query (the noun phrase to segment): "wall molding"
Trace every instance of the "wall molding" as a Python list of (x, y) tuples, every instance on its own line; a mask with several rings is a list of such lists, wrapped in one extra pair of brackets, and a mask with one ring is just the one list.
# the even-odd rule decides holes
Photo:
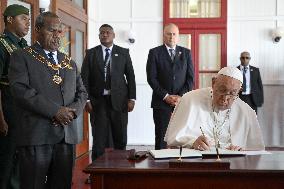
[(264, 82), (263, 80), (263, 85), (266, 86), (271, 86), (275, 85), (276, 86), (280, 86), (284, 85), (284, 80), (265, 80)]
[(284, 20), (284, 16), (245, 16), (239, 17), (241, 16), (237, 16), (235, 17), (228, 17), (228, 21), (278, 21), (282, 20), (280, 21)]
[(89, 18), (89, 21), (91, 21), (95, 23), (109, 22), (114, 23), (135, 23), (133, 22), (140, 23), (161, 23), (163, 22), (163, 18), (162, 17), (158, 17), (156, 18), (137, 18), (127, 19), (111, 20), (107, 20), (101, 19), (98, 21), (97, 19)]

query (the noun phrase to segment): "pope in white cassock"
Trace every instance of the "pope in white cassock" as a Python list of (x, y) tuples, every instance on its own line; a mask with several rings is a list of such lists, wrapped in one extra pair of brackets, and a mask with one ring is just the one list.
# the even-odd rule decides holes
[(216, 145), (221, 148), (225, 148), (231, 150), (264, 150), (264, 144), (262, 134), (255, 111), (238, 97), (239, 92), (241, 89), (243, 78), (242, 74), (239, 69), (232, 67), (225, 67), (218, 72), (217, 76), (212, 79), (212, 87), (195, 90), (184, 94), (177, 106), (176, 106), (168, 127), (165, 137), (165, 140), (169, 146), (182, 146), (196, 149), (197, 150), (208, 150)]

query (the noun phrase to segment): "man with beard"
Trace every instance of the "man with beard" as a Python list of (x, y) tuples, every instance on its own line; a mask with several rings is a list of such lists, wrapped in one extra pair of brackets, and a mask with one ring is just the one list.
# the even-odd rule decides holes
[(27, 46), (27, 42), (23, 37), (28, 34), (30, 24), (29, 9), (21, 5), (13, 4), (6, 8), (3, 14), (4, 18), (5, 28), (3, 33), (0, 37), (0, 104), (0, 188), (3, 189), (18, 188), (18, 167), (16, 155), (16, 147), (14, 139), (14, 130), (15, 124), (13, 121), (14, 118), (13, 113), (13, 102), (12, 97), (10, 91), (8, 77), (8, 70), (10, 58), (11, 54), (18, 49), (23, 48)]
[(16, 108), (16, 116), (18, 124), (16, 130), (20, 169), (20, 187), (23, 189), (29, 189), (33, 188), (40, 189), (66, 189), (71, 188), (72, 176), (72, 170), (74, 162), (75, 152), (75, 145), (81, 141), (79, 133), (82, 128), (78, 126), (75, 119), (82, 112), (87, 98), (87, 94), (83, 84), (75, 62), (68, 56), (58, 51), (62, 34), (62, 25), (60, 19), (56, 14), (49, 12), (44, 12), (38, 16), (35, 23), (36, 39), (36, 43), (32, 46), (15, 52), (11, 57), (11, 62), (9, 70), (9, 74), (11, 93), (15, 100)]

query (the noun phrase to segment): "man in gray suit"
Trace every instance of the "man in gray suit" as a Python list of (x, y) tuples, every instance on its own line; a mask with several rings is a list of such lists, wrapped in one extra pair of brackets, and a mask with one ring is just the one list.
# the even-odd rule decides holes
[(57, 189), (66, 189), (71, 188), (72, 176), (72, 170), (74, 162), (75, 152), (75, 144), (79, 143), (81, 139), (78, 134), (83, 129), (76, 124), (76, 117), (81, 114), (87, 99), (87, 94), (77, 69), (76, 64), (70, 57), (58, 51), (60, 43), (60, 38), (62, 34), (62, 26), (59, 18), (56, 14), (49, 12), (44, 12), (37, 17), (35, 25), (36, 35), (37, 42), (33, 46), (17, 51), (12, 55), (10, 60), (9, 77), (11, 92), (15, 100), (16, 108), (16, 117), (18, 124), (16, 128), (17, 136), (17, 142), (19, 154), (20, 174), (20, 180), (21, 188), (28, 189), (34, 188), (39, 189), (44, 189), (48, 188)]

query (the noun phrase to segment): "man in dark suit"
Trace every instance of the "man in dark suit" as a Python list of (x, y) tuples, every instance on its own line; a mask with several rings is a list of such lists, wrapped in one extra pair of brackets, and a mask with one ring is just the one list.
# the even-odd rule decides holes
[(128, 113), (133, 110), (136, 97), (136, 88), (135, 77), (129, 50), (113, 44), (113, 39), (116, 37), (112, 26), (104, 23), (99, 29), (99, 37), (101, 44), (86, 51), (86, 55), (83, 62), (81, 75), (89, 95), (89, 101), (86, 105), (86, 110), (90, 113), (91, 117), (92, 133), (93, 137), (92, 160), (93, 160), (102, 155), (107, 147), (109, 147), (109, 135), (111, 134), (114, 149), (125, 149), (127, 142), (127, 135)]
[(9, 77), (11, 92), (16, 104), (16, 115), (14, 118), (18, 123), (16, 127), (20, 169), (20, 184), (22, 189), (44, 189), (48, 188), (52, 189), (71, 188), (72, 176), (72, 170), (74, 162), (75, 152), (75, 144), (79, 143), (82, 139), (78, 132), (83, 129), (76, 122), (76, 117), (81, 114), (87, 99), (87, 93), (83, 84), (75, 62), (68, 56), (58, 51), (62, 34), (62, 26), (59, 18), (56, 14), (49, 12), (44, 12), (37, 17), (35, 24), (36, 37), (37, 41), (33, 46), (14, 52), (11, 57), (8, 77)]
[(23, 37), (27, 35), (29, 30), (30, 22), (29, 9), (21, 5), (15, 4), (8, 6), (5, 10), (3, 15), (5, 26), (4, 32), (0, 36), (0, 104), (0, 189), (12, 189), (19, 188), (18, 167), (16, 152), (16, 147), (14, 139), (14, 131), (15, 125), (13, 111), (13, 100), (10, 91), (8, 77), (8, 72), (10, 57), (12, 53), (18, 49), (23, 48), (27, 46), (27, 42)]
[(263, 88), (261, 77), (260, 73), (258, 68), (250, 65), (249, 64), (251, 58), (250, 53), (245, 51), (241, 53), (240, 58), (241, 63), (242, 64), (237, 67), (242, 71), (243, 75), (243, 81), (242, 90), (239, 95), (240, 99), (241, 99), (249, 105), (257, 114), (257, 107), (261, 107), (264, 101)]
[(155, 149), (161, 149), (166, 148), (166, 144), (164, 138), (171, 115), (174, 108), (177, 103), (182, 95), (189, 91), (193, 88), (194, 73), (190, 50), (183, 47), (177, 45), (179, 37), (179, 30), (176, 25), (171, 23), (165, 26), (163, 35), (164, 45), (159, 46), (150, 50), (149, 52), (146, 69), (147, 73), (147, 79), (149, 84), (153, 90), (151, 107), (153, 108), (153, 115), (155, 126)]

